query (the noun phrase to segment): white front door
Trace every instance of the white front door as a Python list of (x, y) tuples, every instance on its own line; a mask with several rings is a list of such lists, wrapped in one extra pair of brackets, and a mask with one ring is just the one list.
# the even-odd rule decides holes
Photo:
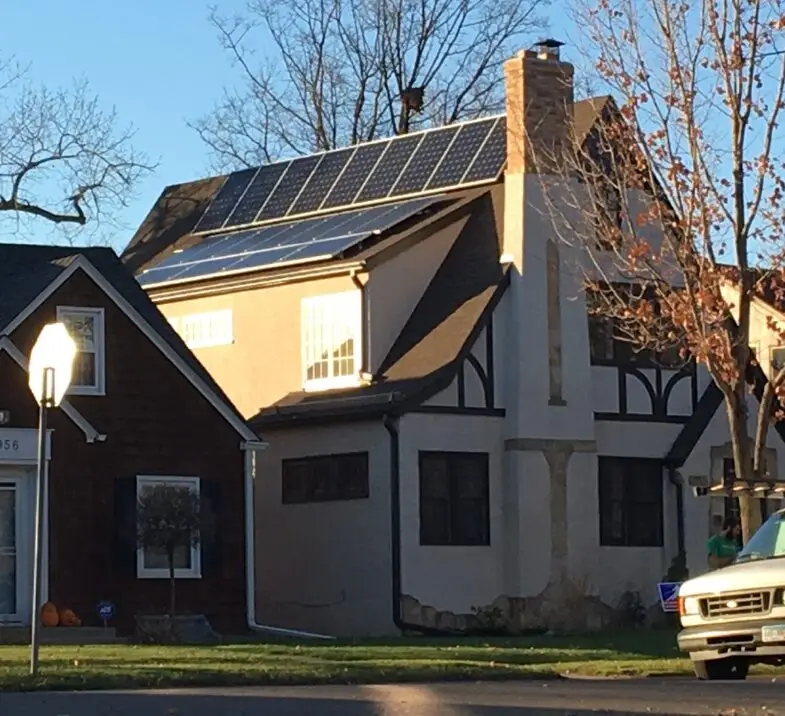
[(0, 474), (0, 622), (18, 622), (21, 616), (23, 596), (21, 589), (23, 581), (20, 567), (27, 560), (20, 560), (20, 516), (20, 498), (19, 479), (5, 478)]

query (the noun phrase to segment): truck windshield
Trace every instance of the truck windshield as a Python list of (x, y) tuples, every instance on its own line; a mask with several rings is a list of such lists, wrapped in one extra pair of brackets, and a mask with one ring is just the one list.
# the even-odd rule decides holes
[(771, 516), (751, 538), (737, 556), (736, 561), (741, 562), (751, 560), (785, 557), (785, 513), (779, 513)]

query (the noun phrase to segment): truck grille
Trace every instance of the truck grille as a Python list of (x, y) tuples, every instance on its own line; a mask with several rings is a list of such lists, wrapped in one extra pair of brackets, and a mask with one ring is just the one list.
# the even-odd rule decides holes
[(715, 618), (733, 616), (756, 615), (769, 613), (771, 607), (772, 595), (770, 591), (757, 591), (744, 593), (730, 594), (705, 598), (701, 600), (701, 611), (704, 618)]

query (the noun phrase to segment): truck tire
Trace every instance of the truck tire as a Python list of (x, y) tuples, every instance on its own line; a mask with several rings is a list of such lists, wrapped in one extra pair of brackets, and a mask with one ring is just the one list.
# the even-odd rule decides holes
[(717, 659), (705, 661), (694, 661), (693, 666), (694, 672), (697, 678), (701, 680), (746, 680), (749, 670), (749, 661), (741, 657), (731, 657), (729, 658)]

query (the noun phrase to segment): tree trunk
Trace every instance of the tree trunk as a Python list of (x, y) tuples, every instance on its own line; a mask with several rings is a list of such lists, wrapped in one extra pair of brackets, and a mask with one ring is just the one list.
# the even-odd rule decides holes
[[(747, 413), (746, 386), (742, 383), (739, 390), (735, 390), (730, 401), (726, 400), (733, 457), (736, 480), (744, 483), (751, 482), (754, 477), (751, 446), (748, 432)], [(744, 545), (761, 525), (761, 512), (758, 498), (748, 494), (738, 494), (742, 538)]]

